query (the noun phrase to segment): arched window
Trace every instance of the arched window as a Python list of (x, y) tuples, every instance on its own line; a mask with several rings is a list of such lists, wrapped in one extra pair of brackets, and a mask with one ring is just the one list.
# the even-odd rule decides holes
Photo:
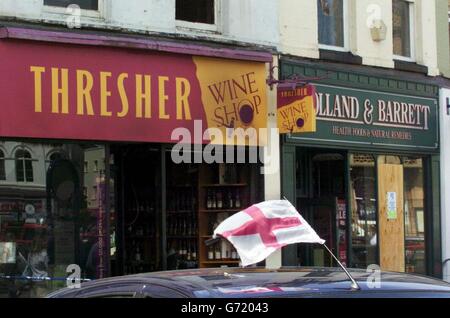
[(3, 151), (1, 149), (0, 152), (0, 180), (6, 180), (5, 165), (5, 156)]
[(16, 163), (16, 174), (17, 182), (34, 182), (33, 171), (32, 158), (30, 152), (26, 150), (22, 149), (18, 149), (15, 155)]

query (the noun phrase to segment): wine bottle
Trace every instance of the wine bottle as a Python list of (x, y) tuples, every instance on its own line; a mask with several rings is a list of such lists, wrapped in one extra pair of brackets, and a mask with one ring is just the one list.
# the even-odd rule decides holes
[(216, 195), (217, 201), (217, 207), (218, 209), (222, 209), (223, 208), (223, 204), (222, 193), (221, 191), (217, 191)]
[(233, 196), (231, 191), (228, 191), (228, 205), (229, 209), (233, 209), (234, 207)]
[(236, 192), (235, 201), (235, 206), (236, 208), (240, 208), (241, 206), (241, 202), (240, 197), (238, 192)]
[(212, 209), (212, 197), (211, 192), (209, 189), (207, 192), (207, 209)]
[(142, 261), (141, 260), (141, 256), (139, 248), (139, 246), (137, 246), (135, 254), (135, 260), (138, 262)]
[(191, 252), (191, 246), (190, 242), (187, 242), (187, 250), (186, 257), (187, 261), (190, 261), (192, 257)]
[(237, 259), (238, 257), (237, 251), (233, 248), (231, 254), (231, 258), (233, 259)]
[(197, 248), (195, 243), (193, 244), (192, 255), (192, 260), (196, 261), (197, 259)]
[(187, 243), (184, 241), (182, 241), (182, 255), (185, 257), (187, 257)]
[(231, 245), (227, 244), (225, 246), (225, 253), (224, 257), (225, 259), (229, 259), (231, 258), (230, 251), (230, 246)]
[(212, 196), (212, 209), (216, 209), (217, 207), (217, 192), (215, 191), (211, 192), (213, 193)]
[(209, 247), (208, 245), (208, 260), (213, 260), (214, 258), (214, 248), (211, 244)]
[(215, 247), (215, 255), (214, 255), (216, 260), (221, 260), (222, 258), (221, 248), (220, 244), (216, 244)]

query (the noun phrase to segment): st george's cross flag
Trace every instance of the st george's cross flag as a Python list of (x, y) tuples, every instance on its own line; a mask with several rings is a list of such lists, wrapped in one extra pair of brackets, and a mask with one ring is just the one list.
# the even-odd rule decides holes
[(286, 200), (273, 200), (256, 204), (226, 219), (215, 229), (213, 238), (223, 237), (229, 241), (236, 249), (241, 259), (242, 266), (246, 266), (258, 263), (264, 260), (275, 251), (287, 245), (298, 243), (314, 243), (323, 244), (325, 243), (303, 218), (292, 204)]

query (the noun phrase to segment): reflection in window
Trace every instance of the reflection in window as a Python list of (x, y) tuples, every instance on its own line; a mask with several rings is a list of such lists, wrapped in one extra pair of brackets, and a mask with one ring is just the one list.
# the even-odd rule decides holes
[(411, 15), (412, 5), (409, 1), (403, 0), (393, 0), (393, 35), (394, 55), (405, 57), (412, 57), (411, 50)]
[(376, 193), (375, 189), (376, 183), (375, 161), (373, 156), (364, 154), (352, 154), (350, 157), (350, 189), (351, 207), (352, 227), (351, 238), (352, 242), (351, 247), (351, 259), (353, 267), (362, 268), (366, 268), (368, 265), (377, 263), (377, 230)]
[(32, 182), (34, 181), (33, 170), (33, 166), (32, 157), (29, 151), (22, 149), (20, 149), (16, 151), (15, 160), (16, 158), (16, 176), (17, 182)]
[(425, 261), (425, 239), (424, 234), (425, 230), (424, 219), (424, 181), (423, 160), (420, 158), (403, 158), (404, 170), (405, 209), (405, 221), (406, 271), (421, 274), (426, 274)]
[(0, 152), (0, 180), (6, 180), (5, 163), (5, 156), (3, 151), (1, 149)]
[(318, 8), (318, 19), (319, 41), (320, 44), (339, 47), (344, 47), (344, 0), (317, 0)]
[[(98, 185), (101, 194), (105, 180), (98, 180), (94, 174), (81, 174), (83, 163), (91, 158), (94, 151), (97, 155), (99, 162), (104, 156), (105, 151), (103, 146), (67, 143), (56, 147), (50, 144), (34, 143), (23, 144), (16, 141), (4, 141), (4, 149), (18, 149), (12, 152), (18, 182), (10, 186), (4, 184), (0, 196), (0, 274), (19, 278), (5, 281), (0, 279), (0, 298), (11, 296), (24, 298), (44, 296), (53, 290), (65, 287), (65, 281), (53, 280), (43, 280), (42, 278), (59, 278), (67, 276), (66, 269), (69, 264), (78, 264), (81, 269), (81, 277), (93, 279), (106, 276), (109, 270), (107, 258), (108, 254), (106, 240), (110, 237), (104, 233), (108, 221), (106, 207), (100, 199), (89, 208), (86, 201), (90, 201), (83, 194), (83, 189)], [(30, 187), (26, 182), (36, 182)], [(31, 278), (40, 280), (36, 280), (31, 283)], [(45, 164), (52, 160), (52, 164)]]

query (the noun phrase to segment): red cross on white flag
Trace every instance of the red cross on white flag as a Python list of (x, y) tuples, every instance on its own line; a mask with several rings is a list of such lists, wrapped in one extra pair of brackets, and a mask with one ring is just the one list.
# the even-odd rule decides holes
[(286, 200), (276, 200), (272, 201), (266, 201), (252, 206), (245, 210), (233, 215), (224, 221), (215, 229), (213, 238), (220, 236), (225, 238), (233, 244), (239, 254), (243, 266), (255, 264), (264, 260), (272, 253), (284, 246), (297, 243), (314, 243), (323, 244), (325, 243), (302, 217), (291, 203)]

